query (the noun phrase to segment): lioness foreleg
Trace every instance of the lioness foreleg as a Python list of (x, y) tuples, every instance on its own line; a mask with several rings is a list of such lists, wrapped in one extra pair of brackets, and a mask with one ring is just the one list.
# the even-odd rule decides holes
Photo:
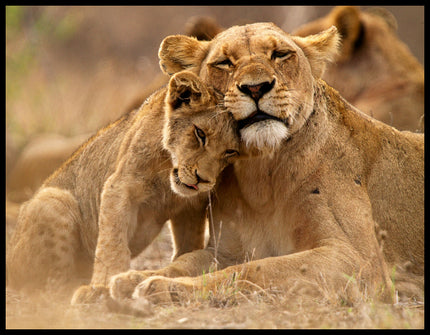
[(361, 262), (357, 253), (340, 241), (336, 241), (337, 247), (328, 245), (290, 255), (266, 258), (228, 267), (224, 269), (196, 277), (189, 277), (169, 278), (157, 276), (146, 279), (137, 286), (133, 294), (134, 298), (144, 298), (154, 303), (176, 302), (182, 300), (193, 299), (198, 292), (209, 291), (216, 293), (222, 288), (230, 287), (240, 291), (244, 294), (274, 289), (286, 292), (300, 284), (305, 286), (310, 295), (323, 297), (329, 294), (352, 300), (364, 298), (364, 292), (378, 294), (380, 299), (392, 302), (390, 287), (382, 278), (362, 278), (361, 274), (367, 272), (359, 267), (371, 266)]
[(168, 278), (173, 278), (183, 276), (188, 276), (192, 277), (201, 275), (203, 273), (207, 273), (213, 265), (214, 258), (213, 253), (205, 249), (201, 249), (186, 253), (176, 259), (170, 264), (164, 268), (152, 271), (140, 271), (132, 270), (113, 276), (110, 281), (109, 285), (111, 297), (119, 301), (125, 298), (131, 298), (133, 292), (138, 284), (153, 276), (162, 276)]

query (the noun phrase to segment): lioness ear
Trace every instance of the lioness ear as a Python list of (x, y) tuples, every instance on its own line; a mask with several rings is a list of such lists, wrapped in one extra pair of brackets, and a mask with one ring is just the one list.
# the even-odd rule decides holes
[(313, 75), (318, 78), (322, 76), (324, 72), (326, 64), (334, 60), (339, 51), (340, 37), (335, 26), (334, 26), (317, 34), (306, 36), (308, 37), (290, 36), (293, 40), (303, 51), (309, 62), (310, 63)]
[(161, 43), (158, 54), (160, 60), (159, 63), (163, 72), (169, 75), (176, 73), (183, 70), (189, 70), (198, 73), (200, 65), (208, 50), (209, 41), (198, 41), (196, 38), (183, 35), (173, 35), (165, 38)]
[(210, 101), (210, 95), (206, 86), (200, 79), (199, 77), (191, 72), (187, 71), (182, 71), (172, 76), (169, 82), (168, 91), (166, 98), (166, 101), (171, 107), (174, 110), (178, 108), (183, 104), (204, 103)]

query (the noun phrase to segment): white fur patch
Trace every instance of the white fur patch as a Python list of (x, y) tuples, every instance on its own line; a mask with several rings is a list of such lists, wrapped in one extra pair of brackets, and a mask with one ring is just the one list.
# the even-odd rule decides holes
[(253, 147), (257, 148), (261, 150), (265, 148), (274, 149), (285, 139), (289, 136), (289, 131), (285, 125), (278, 121), (269, 120), (255, 123), (245, 128), (240, 131), (242, 139), (247, 147)]

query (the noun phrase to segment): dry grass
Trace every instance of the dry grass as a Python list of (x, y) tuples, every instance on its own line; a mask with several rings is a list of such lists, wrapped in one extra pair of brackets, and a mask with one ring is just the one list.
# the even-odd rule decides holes
[[(23, 8), (7, 7), (6, 12), (6, 123), (7, 167), (11, 167), (21, 149), (36, 134), (52, 132), (68, 136), (92, 132), (121, 115), (161, 72), (158, 68), (157, 50), (163, 36), (182, 32), (185, 23), (191, 15), (214, 13), (224, 26), (238, 22), (238, 18), (259, 21), (272, 21), (282, 26), (286, 22), (285, 11), (269, 7), (225, 9), (200, 7), (158, 8), (151, 7), (135, 8), (52, 7), (44, 8)], [(326, 299), (315, 300), (296, 294), (267, 291), (256, 288), (256, 294), (245, 295), (230, 282), (217, 292), (196, 292), (197, 299), (180, 305), (160, 306), (148, 306), (146, 316), (138, 316), (113, 313), (103, 305), (73, 307), (67, 302), (46, 294), (36, 301), (6, 289), (6, 328), (424, 328), (424, 306), (417, 303), (388, 305), (366, 302), (348, 306)], [(153, 269), (168, 265), (172, 253), (169, 232), (166, 228), (152, 245), (131, 264), (134, 268)], [(16, 208), (9, 207), (7, 214), (7, 233), (13, 229)], [(305, 21), (305, 11), (300, 10), (302, 22), (290, 22), (290, 28)]]

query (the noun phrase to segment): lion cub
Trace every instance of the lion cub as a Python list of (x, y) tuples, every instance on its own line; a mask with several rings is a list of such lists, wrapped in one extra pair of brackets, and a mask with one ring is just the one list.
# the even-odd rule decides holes
[(239, 140), (234, 121), (230, 114), (221, 107), (214, 92), (203, 84), (198, 77), (190, 72), (184, 71), (172, 77), (167, 87), (156, 92), (138, 109), (131, 112), (101, 130), (77, 150), (64, 165), (48, 178), (32, 199), (24, 204), (21, 209), (16, 230), (9, 245), (7, 256), (7, 281), (13, 288), (51, 288), (60, 284), (75, 285), (92, 275), (91, 286), (82, 286), (72, 299), (76, 302), (86, 302), (96, 286), (101, 290), (111, 276), (129, 269), (131, 259), (147, 247), (160, 231), (166, 221), (170, 219), (174, 243), (174, 258), (184, 253), (204, 247), (204, 224), (209, 191), (213, 188), (220, 173), (238, 155)]

